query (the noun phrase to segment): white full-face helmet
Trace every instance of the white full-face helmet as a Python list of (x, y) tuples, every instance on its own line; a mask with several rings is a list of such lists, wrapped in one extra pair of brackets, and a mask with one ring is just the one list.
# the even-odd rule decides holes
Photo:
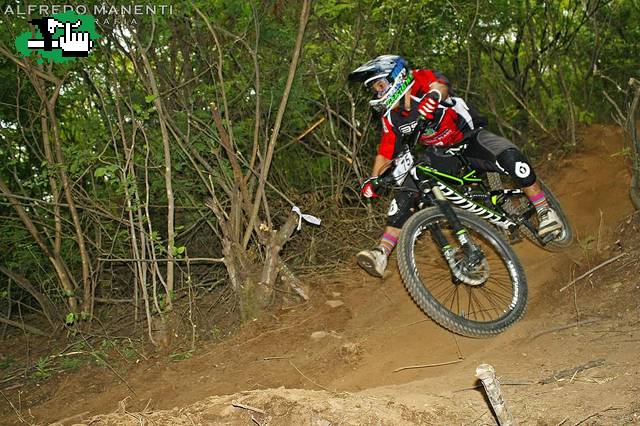
[(413, 84), (413, 74), (405, 59), (396, 55), (382, 55), (362, 65), (350, 73), (348, 79), (353, 82), (362, 82), (366, 88), (374, 93), (374, 97), (369, 103), (374, 110), (382, 114), (385, 114), (394, 107), (399, 100), (408, 92)]

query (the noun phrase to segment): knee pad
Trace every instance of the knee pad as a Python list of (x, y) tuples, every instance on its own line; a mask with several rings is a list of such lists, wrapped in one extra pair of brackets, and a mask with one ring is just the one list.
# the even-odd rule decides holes
[(532, 166), (528, 160), (519, 149), (511, 148), (504, 151), (497, 156), (497, 165), (509, 175), (519, 187), (527, 187), (536, 182), (536, 176)]
[(392, 201), (387, 214), (387, 220), (386, 225), (400, 229), (412, 214), (413, 210), (414, 198), (405, 192), (402, 196), (398, 196), (392, 200)]

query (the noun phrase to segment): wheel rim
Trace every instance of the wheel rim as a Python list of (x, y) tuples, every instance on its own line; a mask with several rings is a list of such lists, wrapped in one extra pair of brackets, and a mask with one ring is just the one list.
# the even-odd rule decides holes
[[(456, 278), (434, 240), (430, 231), (426, 227), (416, 234), (412, 247), (414, 263), (413, 267), (416, 277), (424, 289), (430, 294), (433, 301), (460, 319), (480, 323), (493, 323), (506, 317), (515, 307), (519, 297), (517, 272), (514, 263), (501, 259), (503, 254), (496, 242), (486, 238), (467, 224), (465, 225), (471, 238), (486, 256), (482, 267), (490, 271), (490, 275), (479, 285), (468, 284)], [(451, 245), (458, 245), (455, 235), (445, 220), (441, 218), (437, 222)]]

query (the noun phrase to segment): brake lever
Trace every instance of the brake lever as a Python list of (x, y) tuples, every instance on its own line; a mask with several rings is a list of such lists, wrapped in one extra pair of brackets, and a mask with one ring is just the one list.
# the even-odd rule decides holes
[(417, 121), (417, 125), (412, 135), (412, 140), (410, 144), (410, 148), (413, 149), (418, 143), (420, 138), (428, 127), (433, 124), (433, 120), (427, 120), (421, 117), (419, 117)]

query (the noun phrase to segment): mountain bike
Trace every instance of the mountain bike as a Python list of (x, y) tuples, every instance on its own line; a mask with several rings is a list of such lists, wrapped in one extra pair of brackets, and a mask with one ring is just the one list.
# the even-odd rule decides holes
[(521, 318), (526, 308), (528, 293), (526, 276), (520, 261), (510, 244), (525, 238), (548, 250), (557, 250), (569, 245), (573, 237), (571, 226), (557, 199), (545, 185), (541, 183), (550, 205), (556, 210), (563, 226), (561, 230), (541, 239), (537, 233), (537, 213), (521, 189), (504, 186), (500, 175), (475, 170), (464, 156), (465, 141), (445, 149), (446, 154), (457, 158), (462, 166), (457, 173), (446, 173), (433, 166), (425, 155), (417, 155), (418, 147), (428, 150), (443, 149), (418, 145), (419, 138), (428, 127), (429, 122), (419, 121), (417, 128), (403, 145), (391, 168), (373, 183), (374, 187), (414, 192), (416, 210), (404, 225), (397, 246), (398, 265), (403, 282), (412, 298), (422, 311), (439, 324), (453, 332), (472, 337), (488, 337), (502, 332)]

